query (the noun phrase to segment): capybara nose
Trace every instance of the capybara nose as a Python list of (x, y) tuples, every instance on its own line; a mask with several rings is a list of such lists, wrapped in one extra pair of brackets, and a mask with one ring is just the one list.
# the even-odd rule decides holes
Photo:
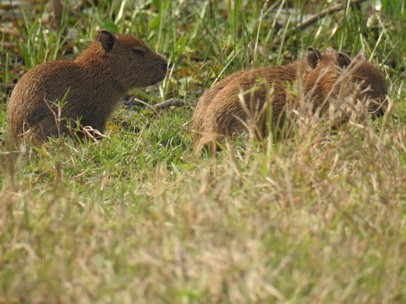
[(162, 69), (164, 74), (166, 74), (167, 70), (167, 66), (168, 64), (166, 60), (164, 59), (162, 59), (161, 64)]

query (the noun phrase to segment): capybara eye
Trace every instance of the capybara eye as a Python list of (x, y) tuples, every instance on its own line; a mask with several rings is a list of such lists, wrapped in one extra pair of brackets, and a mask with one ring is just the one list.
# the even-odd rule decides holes
[(135, 55), (142, 56), (145, 54), (145, 51), (140, 49), (133, 49), (132, 51)]

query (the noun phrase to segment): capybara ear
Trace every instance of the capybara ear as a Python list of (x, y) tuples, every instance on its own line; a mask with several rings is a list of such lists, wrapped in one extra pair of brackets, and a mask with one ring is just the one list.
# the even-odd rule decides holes
[(351, 58), (346, 54), (342, 52), (339, 52), (337, 56), (337, 60), (338, 64), (341, 68), (344, 68), (348, 66), (351, 62)]
[(321, 59), (321, 54), (318, 50), (313, 48), (314, 47), (308, 47), (307, 51), (306, 60), (309, 66), (314, 70)]
[(355, 57), (357, 59), (363, 60), (367, 60), (368, 59), (364, 51), (360, 50)]
[(98, 38), (102, 46), (106, 53), (110, 53), (112, 50), (115, 43), (116, 38), (114, 34), (108, 31), (104, 30), (103, 30), (99, 32)]

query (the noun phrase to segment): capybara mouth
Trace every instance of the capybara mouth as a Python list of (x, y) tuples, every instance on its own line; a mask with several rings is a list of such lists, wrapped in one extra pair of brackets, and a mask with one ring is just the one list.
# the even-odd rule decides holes
[(374, 119), (377, 118), (384, 116), (385, 113), (388, 107), (388, 101), (385, 97), (385, 99), (377, 100), (371, 100), (371, 104), (369, 106), (369, 112)]
[(155, 84), (164, 80), (166, 76), (167, 70), (167, 62), (165, 61), (164, 60), (161, 64), (162, 73), (155, 79), (151, 82), (151, 85)]
[(164, 60), (161, 62), (162, 74), (159, 80), (158, 81), (158, 82), (164, 80), (166, 76), (167, 72), (168, 68), (167, 70), (168, 64), (166, 60)]
[(163, 71), (163, 76), (164, 74), (163, 78), (165, 77), (167, 70), (167, 68), (168, 64), (166, 60), (163, 60), (161, 63), (161, 67)]
[(373, 118), (378, 118), (384, 116), (385, 112), (386, 112), (386, 107), (384, 103), (382, 103), (379, 107), (375, 107), (369, 111), (372, 115)]
[(167, 74), (161, 74), (163, 75), (159, 76), (159, 78), (154, 79), (147, 85), (154, 85), (164, 80), (166, 75)]

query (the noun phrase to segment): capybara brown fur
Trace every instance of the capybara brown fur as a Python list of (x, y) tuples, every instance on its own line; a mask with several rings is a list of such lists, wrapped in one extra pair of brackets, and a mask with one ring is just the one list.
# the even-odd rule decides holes
[[(217, 141), (221, 142), (225, 138), (240, 134), (247, 130), (247, 125), (254, 120), (258, 131), (265, 137), (268, 129), (264, 122), (271, 121), (278, 131), (282, 128), (286, 114), (286, 108), (288, 104), (292, 107), (298, 106), (298, 97), (300, 93), (312, 107), (312, 112), (325, 113), (333, 101), (341, 103), (357, 100), (368, 104), (368, 112), (383, 113), (385, 106), (385, 96), (387, 92), (385, 81), (380, 71), (368, 61), (364, 53), (359, 51), (355, 58), (331, 48), (321, 52), (309, 46), (305, 59), (283, 66), (271, 66), (237, 72), (227, 77), (206, 91), (199, 100), (193, 116), (192, 129), (195, 149), (198, 153), (203, 146), (214, 146)], [(291, 92), (295, 85), (298, 92)], [(271, 111), (267, 109), (268, 105), (272, 107)]]
[(130, 88), (150, 86), (164, 79), (167, 69), (167, 63), (164, 58), (145, 45), (143, 41), (133, 36), (124, 34), (116, 34), (103, 30), (74, 61), (58, 60), (40, 64), (29, 71), (19, 80), (13, 91), (7, 107), (8, 132), (10, 140), (14, 141), (18, 138), (24, 138), (35, 143), (40, 143), (49, 136), (74, 135), (73, 131), (79, 129), (78, 121), (81, 126), (89, 126), (103, 133), (108, 119), (115, 108)]

